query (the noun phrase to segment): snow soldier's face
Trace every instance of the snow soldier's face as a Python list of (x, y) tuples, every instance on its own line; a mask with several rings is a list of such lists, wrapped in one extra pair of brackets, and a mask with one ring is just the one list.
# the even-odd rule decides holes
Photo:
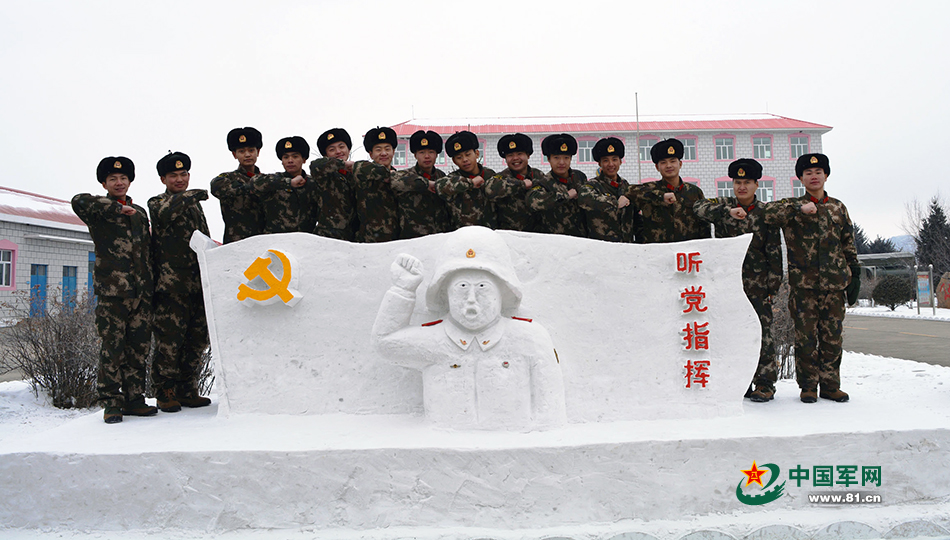
[(481, 270), (460, 270), (451, 277), (447, 290), (450, 315), (455, 322), (464, 328), (476, 332), (490, 326), (499, 318), (501, 311), (501, 295), (499, 287), (494, 277), (488, 272)]

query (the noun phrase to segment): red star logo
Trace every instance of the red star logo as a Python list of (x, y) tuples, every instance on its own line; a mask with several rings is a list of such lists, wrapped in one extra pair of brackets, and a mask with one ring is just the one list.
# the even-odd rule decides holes
[(754, 482), (764, 487), (762, 480), (762, 475), (769, 471), (769, 469), (758, 469), (755, 461), (753, 461), (753, 465), (751, 469), (742, 471), (748, 478), (747, 482), (744, 486), (748, 486)]

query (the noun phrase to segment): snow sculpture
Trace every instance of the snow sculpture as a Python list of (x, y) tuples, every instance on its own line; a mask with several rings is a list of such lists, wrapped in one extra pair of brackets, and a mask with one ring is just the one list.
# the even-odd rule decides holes
[(496, 233), (484, 227), (466, 227), (450, 235), (442, 248), (436, 269), (426, 294), (426, 303), (435, 320), (420, 326), (410, 326), (416, 290), (423, 280), (423, 263), (412, 255), (400, 254), (391, 266), (393, 286), (386, 292), (373, 328), (373, 339), (379, 353), (396, 364), (422, 371), (425, 415), (434, 422), (445, 427), (528, 431), (566, 423), (563, 379), (558, 359), (548, 332), (536, 322), (511, 316), (521, 303), (521, 286), (512, 264), (507, 243)]
[[(281, 302), (290, 307), (296, 305), (302, 298), (297, 285), (299, 278), (294, 268), (298, 266), (294, 257), (281, 251), (270, 249), (261, 257), (256, 258), (243, 273), (248, 282), (238, 285), (237, 300), (247, 305), (267, 305)], [(272, 272), (271, 267), (276, 267), (280, 268), (279, 277)]]

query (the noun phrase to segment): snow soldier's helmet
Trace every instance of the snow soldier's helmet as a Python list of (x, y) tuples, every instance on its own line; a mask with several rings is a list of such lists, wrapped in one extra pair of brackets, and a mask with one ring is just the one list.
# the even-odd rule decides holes
[(446, 289), (449, 279), (456, 271), (472, 269), (483, 270), (493, 275), (498, 281), (502, 299), (502, 311), (510, 311), (519, 307), (522, 297), (521, 284), (516, 274), (511, 260), (509, 248), (501, 236), (492, 230), (481, 226), (468, 226), (450, 234), (443, 247), (431, 282), (426, 293), (427, 306), (430, 311), (438, 313), (448, 311), (448, 298)]

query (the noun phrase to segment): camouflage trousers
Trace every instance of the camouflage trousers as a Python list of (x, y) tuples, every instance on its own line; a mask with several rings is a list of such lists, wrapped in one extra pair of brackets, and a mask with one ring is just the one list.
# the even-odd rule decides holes
[(104, 407), (122, 407), (128, 402), (132, 402), (144, 397), (146, 382), (147, 358), (151, 342), (151, 330), (150, 325), (152, 312), (151, 299), (147, 297), (137, 298), (129, 298), (106, 296), (99, 296), (95, 310), (96, 327), (101, 340), (97, 383), (98, 401)]
[(845, 294), (843, 290), (826, 291), (792, 287), (789, 297), (789, 310), (794, 321), (795, 333), (795, 345), (796, 379), (801, 389), (817, 390), (819, 386), (832, 392), (840, 387), (840, 366), (842, 355), (842, 332), (845, 313)]
[(177, 294), (157, 293), (155, 297), (155, 308), (153, 326), (156, 342), (156, 351), (152, 366), (152, 383), (156, 394), (162, 389), (171, 388), (190, 396), (196, 389), (197, 378), (202, 368), (203, 354), (209, 345), (208, 329), (203, 299), (201, 291), (189, 294)]
[(772, 337), (771, 328), (773, 320), (773, 311), (771, 297), (766, 291), (747, 292), (747, 296), (759, 319), (761, 330), (761, 341), (758, 364), (752, 381), (754, 385), (767, 387), (773, 389), (778, 377), (779, 362), (776, 357), (774, 342)]

